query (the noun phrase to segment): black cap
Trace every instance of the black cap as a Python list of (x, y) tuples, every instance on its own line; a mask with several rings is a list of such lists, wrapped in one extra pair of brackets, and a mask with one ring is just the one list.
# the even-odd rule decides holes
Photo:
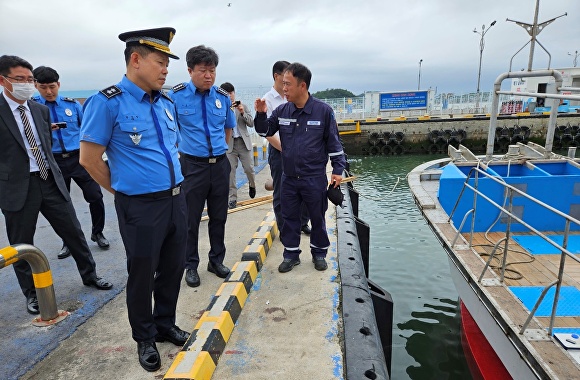
[(328, 188), (327, 192), (327, 196), (330, 201), (335, 205), (338, 206), (343, 207), (342, 205), (344, 198), (344, 196), (340, 188), (341, 187), (334, 187), (334, 183), (331, 183)]
[(170, 51), (169, 46), (176, 32), (175, 28), (164, 27), (160, 28), (126, 32), (119, 35), (119, 39), (127, 44), (127, 46), (140, 45), (148, 46), (165, 54), (174, 59), (180, 59)]

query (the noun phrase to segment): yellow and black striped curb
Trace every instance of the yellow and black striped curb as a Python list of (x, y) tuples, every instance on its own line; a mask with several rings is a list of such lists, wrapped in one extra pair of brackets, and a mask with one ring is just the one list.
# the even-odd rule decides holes
[(242, 261), (255, 261), (259, 272), (261, 269), (274, 238), (278, 235), (278, 229), (274, 214), (273, 212), (269, 212), (261, 223), (257, 231), (253, 235), (242, 255)]
[(164, 377), (165, 380), (181, 379), (210, 380), (217, 366), (219, 359), (225, 348), (250, 291), (265, 260), (274, 239), (278, 233), (274, 212), (269, 212), (266, 216), (242, 253), (242, 261), (237, 262), (218, 290), (196, 325), (190, 337), (176, 357)]

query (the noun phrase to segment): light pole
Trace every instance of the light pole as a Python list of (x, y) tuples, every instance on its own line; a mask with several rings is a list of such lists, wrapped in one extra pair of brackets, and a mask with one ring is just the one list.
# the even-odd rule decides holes
[(568, 55), (575, 57), (573, 59), (573, 67), (576, 67), (577, 66), (577, 62), (578, 56), (579, 55), (578, 51), (576, 51), (573, 53), (568, 52)]
[(480, 95), (480, 82), (481, 74), (482, 56), (485, 44), (484, 43), (484, 37), (487, 32), (491, 27), (495, 25), (496, 21), (494, 20), (486, 29), (484, 24), (482, 27), (481, 32), (480, 32), (476, 30), (478, 29), (474, 28), (473, 32), (478, 34), (481, 36), (480, 41), (480, 49), (479, 64), (478, 77), (476, 95), (476, 109), (479, 109)]
[(420, 59), (419, 64), (418, 82), (418, 90), (420, 90), (421, 78), (421, 69), (422, 61), (424, 60)]

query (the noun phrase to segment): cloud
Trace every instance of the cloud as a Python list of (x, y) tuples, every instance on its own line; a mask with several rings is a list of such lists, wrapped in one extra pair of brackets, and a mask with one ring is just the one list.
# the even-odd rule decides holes
[[(483, 2), (456, 0), (367, 0), (363, 1), (327, 0), (312, 1), (296, 0), (291, 2), (238, 0), (220, 1), (176, 0), (160, 2), (151, 0), (123, 1), (110, 0), (86, 2), (67, 0), (21, 0), (17, 2), (1, 2), (0, 11), (3, 15), (1, 43), (3, 53), (19, 55), (34, 64), (52, 66), (61, 74), (63, 90), (100, 89), (119, 81), (125, 70), (122, 53), (125, 46), (116, 36), (124, 31), (172, 25), (178, 31), (170, 48), (183, 59), (171, 62), (168, 83), (173, 84), (188, 80), (184, 53), (191, 47), (200, 44), (213, 47), (221, 57), (216, 82), (231, 81), (238, 88), (271, 85), (271, 64), (280, 59), (305, 63), (313, 72), (312, 91), (342, 87), (356, 93), (372, 90), (385, 91), (412, 90), (418, 87), (419, 59), (421, 59), (421, 89), (436, 88), (441, 92), (476, 91), (480, 36), (472, 31), (497, 20), (496, 24), (486, 33), (481, 76), (481, 88), (487, 90), (499, 74), (508, 70), (511, 57), (530, 39), (524, 29), (505, 19), (509, 18), (529, 23), (533, 21), (535, 0), (490, 0)], [(551, 54), (551, 67), (571, 67), (573, 58), (566, 54), (579, 49), (580, 22), (578, 0), (560, 0), (541, 3), (539, 20), (544, 21), (568, 12), (569, 16), (556, 20), (537, 37)], [(537, 45), (533, 66), (545, 68), (548, 63), (548, 55)], [(513, 70), (527, 67), (528, 53), (527, 47), (513, 59)]]

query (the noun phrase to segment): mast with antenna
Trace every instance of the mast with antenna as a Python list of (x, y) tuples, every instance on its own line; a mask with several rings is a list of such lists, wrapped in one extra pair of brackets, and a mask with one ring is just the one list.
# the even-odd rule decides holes
[(532, 70), (534, 52), (536, 43), (547, 53), (549, 58), (548, 65), (548, 69), (550, 68), (551, 60), (551, 55), (547, 50), (537, 39), (537, 37), (544, 28), (551, 23), (560, 17), (567, 16), (567, 12), (561, 15), (551, 19), (538, 24), (539, 6), (540, 0), (536, 0), (536, 6), (535, 11), (534, 20), (533, 24), (526, 23), (514, 20), (507, 18), (506, 21), (513, 22), (522, 27), (527, 31), (531, 38), (521, 49), (516, 52), (510, 61), (510, 66), (509, 71), (512, 72), (512, 62), (514, 57), (526, 46), (531, 43), (527, 70), (530, 71)]

